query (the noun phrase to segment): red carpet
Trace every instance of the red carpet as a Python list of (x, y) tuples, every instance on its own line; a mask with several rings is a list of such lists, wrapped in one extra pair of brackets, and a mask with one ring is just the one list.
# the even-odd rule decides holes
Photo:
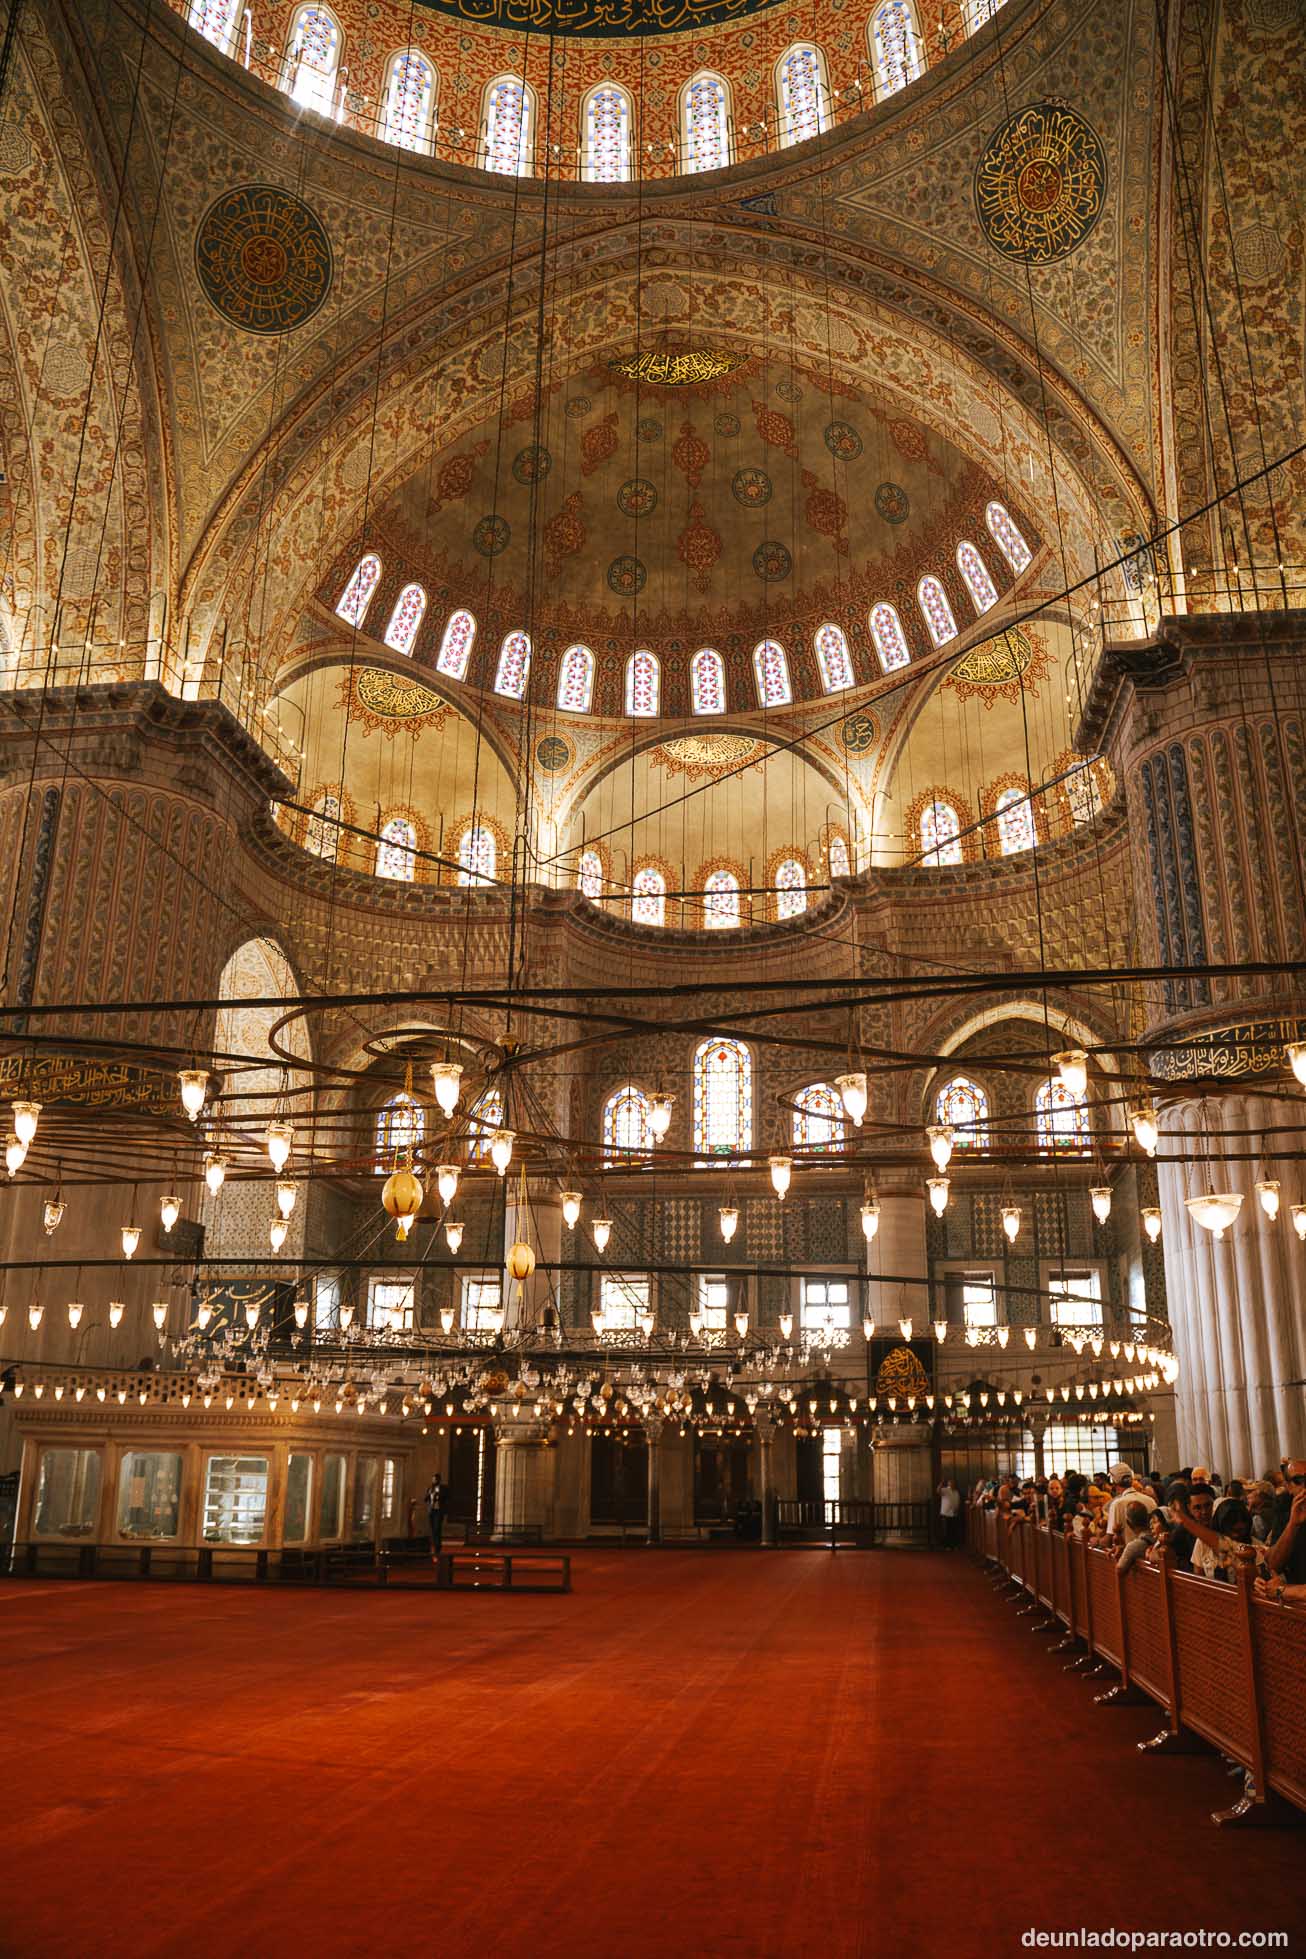
[(772, 1554), (583, 1553), (571, 1597), (349, 1595), (16, 1582), (0, 1585), (7, 1783), (0, 1840), (0, 1950), (6, 1955), (213, 1955), (370, 1954), (427, 1950), (438, 1955), (818, 1955), (1018, 1955), (1026, 1928), (1288, 1930), (1295, 1951), (1306, 1928), (1306, 1831), (1220, 1835), (1206, 1817), (1238, 1792), (1212, 1759), (1140, 1759), (1131, 1745), (1160, 1726), (1155, 1710), (1094, 1708), (1094, 1684), (1069, 1674), (964, 1557), (808, 1552)]

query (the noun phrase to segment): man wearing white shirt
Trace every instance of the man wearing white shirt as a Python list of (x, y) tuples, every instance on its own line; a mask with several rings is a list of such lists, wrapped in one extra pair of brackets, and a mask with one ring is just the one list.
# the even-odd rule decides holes
[(1108, 1535), (1120, 1542), (1127, 1543), (1137, 1534), (1126, 1518), (1126, 1509), (1134, 1503), (1141, 1504), (1149, 1514), (1157, 1508), (1155, 1499), (1143, 1489), (1134, 1487), (1133, 1471), (1127, 1464), (1117, 1461), (1110, 1471), (1114, 1495), (1105, 1512)]

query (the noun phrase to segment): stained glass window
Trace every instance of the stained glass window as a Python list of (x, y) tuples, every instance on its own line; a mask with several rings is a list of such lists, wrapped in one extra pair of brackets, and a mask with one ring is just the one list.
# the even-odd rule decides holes
[(781, 145), (786, 146), (810, 139), (829, 127), (828, 93), (825, 87), (822, 58), (818, 49), (810, 44), (800, 44), (788, 49), (777, 68)]
[(315, 856), (333, 861), (338, 853), (340, 833), (338, 826), (342, 811), (340, 797), (332, 792), (324, 792), (318, 798), (308, 822), (305, 838), (305, 848)]
[(564, 652), (560, 666), (557, 699), (558, 708), (572, 712), (587, 712), (591, 704), (595, 667), (594, 656), (591, 650), (582, 645), (573, 645)]
[(1086, 1097), (1075, 1096), (1058, 1074), (1044, 1082), (1035, 1094), (1036, 1137), (1038, 1148), (1045, 1150), (1085, 1151), (1091, 1144), (1091, 1127)]
[(785, 650), (779, 642), (767, 639), (755, 646), (753, 657), (759, 701), (763, 707), (790, 704), (792, 695)]
[(524, 631), (515, 631), (508, 634), (502, 641), (493, 691), (502, 696), (520, 700), (524, 694), (529, 673), (531, 654), (531, 639)]
[(292, 99), (297, 105), (328, 114), (332, 110), (341, 42), (340, 28), (328, 10), (320, 6), (301, 7), (295, 17), (289, 52), (289, 88)]
[(742, 1042), (732, 1039), (716, 1039), (703, 1042), (695, 1052), (692, 1072), (694, 1145), (701, 1161), (747, 1153), (752, 1147), (752, 1064), (749, 1050)]
[(920, 580), (917, 593), (919, 606), (934, 645), (941, 646), (956, 636), (957, 629), (950, 605), (941, 582), (935, 577), (928, 575)]
[(828, 847), (828, 861), (831, 876), (849, 876), (851, 871), (849, 848), (846, 838), (839, 832), (833, 832), (830, 837)]
[(459, 610), (450, 615), (445, 627), (436, 661), (437, 672), (460, 681), (465, 678), (477, 630), (475, 617), (468, 611)]
[(998, 594), (982, 558), (976, 547), (967, 541), (962, 541), (957, 548), (956, 559), (959, 570), (967, 586), (978, 613), (984, 613), (997, 602)]
[(489, 171), (522, 176), (531, 174), (530, 160), (533, 95), (520, 77), (504, 75), (492, 81), (487, 88), (485, 114), (485, 166)]
[(778, 866), (775, 879), (777, 916), (782, 919), (793, 917), (802, 914), (807, 909), (807, 885), (805, 868), (799, 860), (791, 857), (783, 860)]
[(683, 166), (686, 172), (695, 173), (725, 167), (731, 160), (729, 100), (726, 83), (720, 75), (703, 70), (691, 78), (682, 92)]
[(713, 649), (705, 648), (694, 654), (691, 666), (691, 696), (693, 711), (698, 714), (715, 714), (725, 711), (725, 690), (724, 667), (720, 654)]
[(490, 1150), (496, 1131), (503, 1126), (503, 1099), (500, 1089), (492, 1088), (485, 1091), (468, 1112), (468, 1160), (473, 1163), (490, 1161)]
[(395, 55), (389, 65), (380, 133), (383, 139), (409, 151), (430, 150), (436, 93), (436, 73), (430, 62), (411, 47)]
[(846, 1120), (841, 1097), (830, 1084), (818, 1083), (804, 1088), (795, 1098), (796, 1107), (792, 1113), (792, 1139), (795, 1147), (822, 1150), (843, 1147), (846, 1135)]
[(231, 52), (238, 18), (244, 0), (191, 0), (189, 19), (192, 26), (207, 39), (225, 52)]
[(984, 1132), (989, 1119), (989, 1106), (987, 1094), (978, 1084), (964, 1075), (958, 1075), (940, 1088), (935, 1100), (935, 1122), (950, 1127), (954, 1130), (953, 1143), (956, 1148), (983, 1147), (987, 1139)]
[(994, 17), (1005, 0), (962, 0), (967, 35), (973, 34), (981, 26)]
[(340, 598), (336, 609), (337, 615), (354, 627), (361, 626), (381, 574), (381, 560), (373, 553), (367, 553), (358, 563)]
[(583, 176), (585, 181), (603, 183), (626, 182), (631, 176), (631, 134), (632, 118), (630, 97), (624, 88), (609, 82), (595, 87), (587, 98), (584, 115), (585, 153)]
[(953, 805), (936, 799), (925, 806), (920, 817), (920, 841), (922, 854), (931, 865), (942, 865), (960, 864), (963, 860), (963, 855), (958, 814)]
[(885, 0), (872, 15), (869, 30), (871, 50), (875, 73), (877, 99), (898, 91), (922, 71), (918, 39), (909, 0)]
[(819, 627), (813, 638), (823, 689), (828, 695), (855, 685), (853, 668), (845, 634), (836, 624), (827, 623)]
[(1004, 506), (996, 502), (990, 502), (986, 509), (986, 522), (989, 530), (1014, 572), (1020, 573), (1030, 564), (1032, 554), (1022, 534)]
[(900, 619), (895, 607), (882, 601), (873, 607), (869, 616), (870, 632), (883, 670), (888, 672), (910, 663), (910, 654)]
[(651, 865), (645, 865), (636, 871), (632, 883), (632, 921), (642, 924), (661, 927), (665, 924), (666, 882), (661, 872)]
[(427, 596), (421, 584), (409, 583), (400, 593), (384, 635), (384, 644), (402, 654), (409, 654), (426, 610)]
[(578, 869), (578, 886), (583, 896), (596, 903), (602, 898), (604, 886), (604, 876), (602, 858), (596, 850), (584, 850), (580, 857)]
[(1013, 786), (1003, 790), (996, 799), (995, 808), (1001, 854), (1015, 854), (1033, 848), (1037, 840), (1030, 797), (1025, 789)]
[(384, 1104), (377, 1113), (375, 1128), (375, 1170), (378, 1175), (388, 1175), (395, 1166), (396, 1158), (400, 1153), (415, 1149), (422, 1142), (425, 1126), (425, 1112), (420, 1103), (402, 1090)]
[(612, 1161), (617, 1158), (650, 1151), (654, 1142), (650, 1121), (649, 1098), (637, 1087), (627, 1084), (614, 1092), (604, 1104), (602, 1119), (603, 1148), (606, 1161)]
[(636, 650), (627, 661), (625, 693), (626, 712), (633, 717), (649, 717), (658, 715), (660, 703), (660, 669), (658, 660), (650, 650)]
[(704, 922), (707, 928), (718, 929), (737, 927), (740, 923), (740, 891), (738, 878), (729, 870), (717, 870), (709, 873), (704, 886)]
[(376, 856), (376, 875), (403, 881), (414, 881), (416, 864), (414, 853), (416, 834), (413, 824), (405, 818), (397, 817), (388, 821), (381, 830)]
[(1092, 820), (1102, 808), (1102, 798), (1098, 784), (1094, 777), (1092, 764), (1073, 757), (1071, 765), (1073, 772), (1067, 775), (1064, 783), (1074, 823), (1081, 824)]
[(458, 882), (460, 886), (478, 885), (495, 881), (497, 850), (493, 832), (484, 825), (472, 823), (464, 829), (458, 845), (458, 859), (459, 865)]

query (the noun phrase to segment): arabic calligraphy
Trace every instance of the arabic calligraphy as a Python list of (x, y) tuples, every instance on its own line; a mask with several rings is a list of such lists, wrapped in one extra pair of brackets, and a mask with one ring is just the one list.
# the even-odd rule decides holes
[(1105, 202), (1107, 168), (1103, 144), (1087, 121), (1070, 107), (1047, 103), (1027, 107), (1007, 120), (990, 141), (976, 166), (974, 193), (977, 216), (991, 245), (1008, 258), (1044, 264), (1065, 257), (1087, 237), (1099, 218)]
[(273, 184), (239, 185), (223, 193), (208, 210), (195, 235), (196, 274), (209, 301), (230, 322), (248, 332), (266, 335), (288, 331), (307, 322), (323, 304), (332, 282), (332, 251), (325, 229), (310, 206)]
[(638, 36), (718, 25), (767, 10), (779, 0), (418, 0), (423, 7), (466, 21), (540, 33), (575, 36), (624, 34)]
[(716, 380), (730, 373), (747, 361), (748, 355), (717, 350), (698, 350), (675, 353), (650, 350), (637, 355), (618, 357), (608, 364), (627, 379), (655, 386), (688, 386)]
[(162, 1069), (133, 1064), (54, 1056), (36, 1058), (13, 1055), (0, 1058), (0, 1100), (20, 1093), (47, 1105), (130, 1108), (161, 1114), (176, 1114), (176, 1076)]
[(1261, 1074), (1284, 1069), (1284, 1046), (1303, 1038), (1302, 1024), (1289, 1018), (1241, 1023), (1208, 1032), (1185, 1046), (1155, 1051), (1149, 1055), (1149, 1068), (1154, 1077), (1175, 1081), (1202, 1078), (1232, 1079), (1251, 1074)]

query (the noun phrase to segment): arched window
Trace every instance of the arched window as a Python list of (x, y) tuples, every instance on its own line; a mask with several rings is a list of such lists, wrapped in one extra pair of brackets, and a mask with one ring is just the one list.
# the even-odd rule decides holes
[(628, 658), (625, 680), (625, 701), (627, 714), (633, 717), (651, 717), (658, 715), (660, 704), (660, 665), (654, 654), (647, 650), (637, 650)]
[(475, 617), (468, 610), (458, 610), (450, 615), (445, 627), (436, 661), (436, 671), (458, 681), (465, 678), (477, 630)]
[(376, 855), (376, 875), (402, 881), (414, 881), (416, 862), (414, 855), (416, 836), (413, 824), (405, 818), (396, 817), (385, 823), (381, 830)]
[(578, 644), (565, 649), (560, 666), (557, 699), (558, 708), (570, 712), (587, 712), (591, 703), (595, 668), (594, 655), (589, 648)]
[(719, 653), (708, 647), (696, 652), (691, 663), (690, 679), (692, 708), (695, 714), (715, 714), (725, 711), (725, 682), (723, 661)]
[(1077, 825), (1093, 820), (1103, 807), (1102, 794), (1091, 763), (1074, 756), (1070, 765), (1072, 772), (1065, 777), (1064, 784), (1073, 822)]
[(384, 634), (384, 644), (402, 654), (409, 655), (426, 610), (427, 596), (421, 584), (409, 583), (401, 591)]
[(986, 508), (986, 522), (989, 530), (1014, 572), (1019, 574), (1030, 564), (1032, 554), (1022, 534), (1004, 506), (996, 502), (990, 502)]
[(243, 0), (191, 0), (189, 11), (190, 24), (202, 35), (225, 53), (233, 53), (235, 33)]
[(778, 63), (776, 73), (781, 146), (787, 146), (810, 139), (829, 127), (829, 93), (825, 82), (823, 58), (819, 49), (811, 44), (798, 44), (787, 50)]
[(502, 641), (494, 686), (496, 694), (518, 700), (523, 698), (529, 673), (531, 654), (531, 639), (524, 631), (515, 631), (508, 634)]
[(631, 99), (626, 90), (614, 83), (606, 82), (593, 88), (585, 100), (583, 110), (584, 150), (583, 180), (588, 182), (615, 183), (629, 181), (631, 174), (632, 133)]
[(502, 75), (488, 85), (485, 97), (484, 124), (484, 168), (498, 173), (522, 176), (531, 175), (531, 159), (534, 92), (518, 76)]
[(611, 1162), (617, 1159), (651, 1151), (654, 1141), (650, 1121), (650, 1107), (648, 1097), (637, 1087), (627, 1084), (614, 1092), (604, 1104), (602, 1115), (602, 1136), (605, 1161)]
[(928, 575), (920, 580), (917, 590), (918, 603), (934, 646), (940, 647), (956, 636), (957, 629), (950, 605), (941, 582), (935, 577)]
[(337, 615), (354, 627), (361, 627), (381, 574), (381, 561), (375, 553), (368, 553), (361, 558), (344, 589), (336, 609)]
[(317, 857), (334, 861), (338, 855), (340, 839), (339, 821), (342, 813), (340, 796), (333, 792), (323, 792), (317, 799), (307, 825), (304, 848)]
[(422, 55), (410, 47), (394, 55), (388, 66), (385, 85), (380, 133), (383, 139), (408, 151), (429, 152), (432, 146), (438, 80), (434, 66)]
[(759, 702), (764, 707), (791, 704), (792, 694), (785, 650), (778, 641), (767, 639), (759, 643), (754, 650), (753, 658)]
[(807, 880), (804, 865), (796, 858), (790, 857), (781, 861), (775, 875), (777, 917), (784, 919), (803, 914), (807, 907)]
[(691, 78), (681, 93), (681, 118), (684, 171), (695, 173), (726, 167), (732, 160), (729, 100), (726, 82), (719, 74), (702, 70)]
[(503, 1098), (500, 1089), (492, 1088), (486, 1090), (468, 1112), (468, 1160), (472, 1163), (490, 1162), (490, 1151), (496, 1131), (503, 1126)]
[(333, 108), (341, 48), (341, 31), (333, 16), (324, 6), (313, 5), (300, 8), (295, 17), (288, 50), (287, 83), (291, 99), (299, 106), (330, 114)]
[(922, 72), (919, 37), (916, 32), (912, 9), (907, 0), (884, 0), (871, 17), (868, 32), (875, 77), (876, 98), (880, 99), (901, 89)]
[(851, 872), (850, 854), (847, 840), (842, 833), (835, 831), (830, 836), (828, 846), (828, 861), (831, 876), (849, 876)]
[(1037, 1090), (1034, 1101), (1037, 1147), (1042, 1150), (1086, 1151), (1091, 1145), (1091, 1127), (1086, 1097), (1075, 1096), (1059, 1075), (1046, 1080)]
[(492, 831), (482, 824), (470, 823), (464, 829), (458, 844), (458, 885), (463, 886), (480, 885), (493, 882), (495, 878), (497, 851), (496, 842)]
[(982, 614), (997, 603), (998, 594), (989, 573), (979, 552), (973, 544), (963, 540), (957, 547), (956, 562), (978, 613)]
[(1003, 790), (996, 799), (995, 808), (1001, 854), (1016, 854), (1033, 848), (1037, 841), (1031, 800), (1026, 789), (1013, 786)]
[(841, 1097), (830, 1084), (818, 1083), (804, 1088), (795, 1098), (796, 1106), (792, 1114), (792, 1141), (796, 1147), (823, 1150), (843, 1147), (846, 1136), (846, 1120)]
[(604, 882), (603, 861), (597, 850), (588, 849), (581, 853), (578, 868), (578, 887), (584, 897), (597, 903), (603, 896)]
[(920, 841), (922, 853), (928, 863), (939, 866), (957, 864), (964, 860), (960, 836), (960, 823), (957, 812), (949, 803), (936, 800), (926, 805), (920, 816)]
[(910, 654), (900, 619), (895, 607), (882, 601), (872, 608), (869, 617), (871, 635), (882, 669), (887, 672), (909, 664)]
[(985, 1129), (989, 1119), (988, 1097), (982, 1087), (965, 1075), (958, 1075), (941, 1087), (935, 1098), (935, 1122), (954, 1129), (954, 1147), (959, 1148), (983, 1147), (986, 1142)]
[(377, 1175), (389, 1175), (402, 1154), (416, 1149), (422, 1143), (425, 1126), (425, 1112), (421, 1104), (407, 1092), (400, 1091), (378, 1109), (375, 1125), (375, 1169)]
[(1005, 0), (962, 0), (962, 7), (966, 32), (968, 36), (976, 32), (978, 28), (994, 17)]
[(704, 886), (704, 925), (711, 929), (726, 929), (739, 926), (741, 917), (740, 887), (738, 878), (731, 871), (720, 869), (709, 873)]
[(632, 922), (660, 927), (665, 925), (666, 881), (661, 872), (651, 865), (645, 865), (636, 871), (632, 883)]
[(856, 684), (846, 637), (841, 628), (829, 622), (819, 627), (814, 636), (814, 646), (824, 692), (828, 694), (844, 690)]
[(694, 1147), (701, 1162), (747, 1153), (752, 1147), (752, 1062), (748, 1047), (736, 1039), (716, 1039), (703, 1042), (695, 1052), (692, 1071)]

